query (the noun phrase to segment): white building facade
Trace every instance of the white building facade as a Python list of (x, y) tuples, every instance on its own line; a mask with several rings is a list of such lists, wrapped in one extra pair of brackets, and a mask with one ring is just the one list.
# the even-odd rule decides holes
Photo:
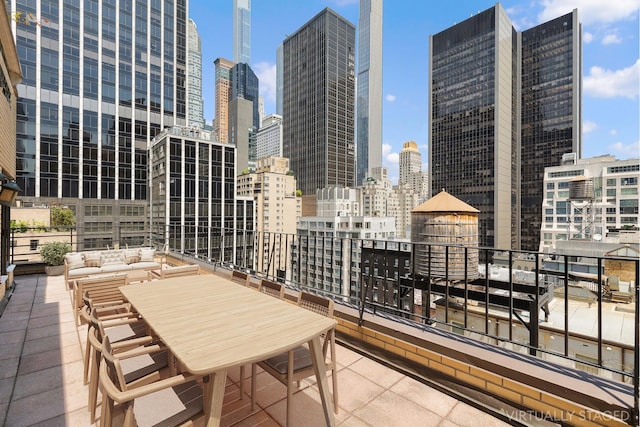
[(282, 124), (282, 116), (276, 114), (272, 114), (267, 116), (262, 120), (260, 129), (257, 134), (256, 146), (257, 158), (258, 159), (271, 156), (282, 157), (282, 145), (283, 141)]
[(561, 166), (545, 168), (544, 181), (545, 196), (542, 208), (542, 222), (540, 250), (548, 252), (555, 248), (556, 242), (574, 239), (613, 242), (617, 240), (625, 233), (636, 232), (639, 228), (639, 193), (640, 159), (617, 160), (614, 156), (608, 155), (585, 159), (576, 159), (577, 156), (566, 155)]

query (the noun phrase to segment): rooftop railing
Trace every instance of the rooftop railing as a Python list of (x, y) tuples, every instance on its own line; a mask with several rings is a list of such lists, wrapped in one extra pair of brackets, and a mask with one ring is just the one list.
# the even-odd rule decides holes
[(206, 227), (183, 225), (143, 233), (122, 229), (111, 232), (120, 240), (92, 236), (91, 231), (79, 228), (47, 230), (13, 230), (12, 235), (12, 260), (19, 262), (27, 250), (32, 260), (38, 248), (33, 240), (66, 239), (78, 251), (108, 247), (143, 246), (168, 247), (172, 253), (219, 267), (243, 269), (255, 275), (281, 281), (291, 288), (310, 290), (331, 297), (337, 302), (358, 310), (361, 321), (365, 313), (386, 318), (419, 329), (439, 328), (536, 357), (551, 359), (594, 374), (632, 384), (635, 392), (635, 414), (638, 415), (640, 323), (640, 261), (637, 257), (605, 256), (585, 256), (577, 254), (548, 254), (453, 245), (359, 239), (346, 235), (333, 235), (333, 231), (298, 234), (268, 233), (240, 229), (222, 235)]

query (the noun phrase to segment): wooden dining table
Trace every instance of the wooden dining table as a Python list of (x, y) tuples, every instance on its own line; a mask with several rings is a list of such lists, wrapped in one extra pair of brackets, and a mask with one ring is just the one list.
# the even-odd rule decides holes
[(326, 425), (335, 426), (333, 402), (330, 398), (320, 336), (336, 326), (336, 319), (329, 318), (253, 290), (216, 275), (202, 275), (165, 279), (122, 287), (121, 292), (178, 360), (182, 369), (192, 374), (204, 376), (204, 406), (207, 426), (219, 426), (221, 417), (224, 393), (228, 368), (260, 361), (308, 343), (312, 357), (324, 414)]

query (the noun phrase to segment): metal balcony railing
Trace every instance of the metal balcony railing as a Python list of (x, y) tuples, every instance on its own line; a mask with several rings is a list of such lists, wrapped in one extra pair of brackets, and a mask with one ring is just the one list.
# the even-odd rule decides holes
[[(109, 247), (140, 246), (168, 247), (171, 252), (218, 266), (244, 269), (253, 274), (280, 281), (292, 288), (309, 290), (331, 297), (337, 302), (359, 310), (361, 320), (365, 312), (421, 329), (436, 327), (542, 358), (563, 359), (565, 363), (595, 374), (633, 384), (635, 395), (635, 413), (638, 415), (640, 322), (640, 260), (631, 257), (587, 256), (575, 254), (552, 254), (413, 242), (377, 241), (325, 235), (321, 233), (293, 234), (258, 232), (246, 229), (233, 229), (225, 234), (196, 224), (183, 224), (150, 230), (113, 229), (106, 233), (85, 227), (49, 230), (13, 230), (11, 234), (11, 262), (34, 261), (39, 247), (33, 240), (54, 239), (68, 241), (77, 251)], [(615, 337), (604, 332), (617, 321), (620, 329)], [(572, 304), (581, 304), (581, 318)], [(627, 316), (631, 321), (620, 321), (617, 316)], [(594, 327), (584, 328), (587, 321)]]

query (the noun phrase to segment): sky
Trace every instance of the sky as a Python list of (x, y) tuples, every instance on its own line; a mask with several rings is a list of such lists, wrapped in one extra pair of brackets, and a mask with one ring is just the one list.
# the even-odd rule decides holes
[[(583, 104), (582, 158), (610, 154), (619, 159), (640, 158), (640, 27), (640, 0), (506, 0), (501, 3), (517, 31), (522, 31), (570, 12), (576, 7), (583, 26)], [(404, 141), (416, 141), (422, 154), (423, 172), (428, 170), (428, 75), (429, 37), (495, 5), (495, 1), (475, 0), (430, 1), (418, 0), (386, 0), (383, 10), (383, 165), (389, 169), (389, 178), (396, 184), (398, 176), (398, 155)], [(287, 37), (328, 6), (358, 27), (358, 0), (252, 0), (251, 65), (260, 82), (260, 93), (264, 99), (266, 114), (275, 113), (276, 48)], [(219, 57), (233, 60), (233, 0), (189, 0), (189, 15), (195, 22), (201, 37), (203, 61), (203, 96), (207, 123), (214, 118), (214, 60)]]

